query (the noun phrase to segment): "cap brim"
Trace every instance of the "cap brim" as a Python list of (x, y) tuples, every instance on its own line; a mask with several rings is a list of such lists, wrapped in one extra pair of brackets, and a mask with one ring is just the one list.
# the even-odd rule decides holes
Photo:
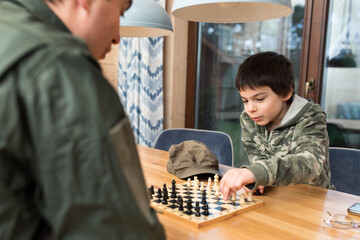
[(216, 174), (220, 177), (222, 177), (222, 175), (220, 172), (220, 171), (210, 168), (203, 167), (201, 168), (190, 168), (186, 169), (180, 173), (177, 173), (175, 174), (178, 178), (183, 179), (193, 176), (203, 174)]

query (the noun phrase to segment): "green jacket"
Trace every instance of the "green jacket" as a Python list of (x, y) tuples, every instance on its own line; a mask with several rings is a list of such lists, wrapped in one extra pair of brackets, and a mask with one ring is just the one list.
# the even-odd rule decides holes
[(330, 180), (330, 167), (328, 155), (328, 136), (326, 126), (326, 116), (318, 104), (314, 104), (296, 95), (295, 95), (292, 104), (282, 120), (279, 126), (269, 132), (266, 126), (258, 126), (244, 111), (240, 118), (242, 129), (242, 140), (251, 165), (249, 166), (241, 166), (247, 168), (254, 173), (256, 180), (255, 185), (250, 185), (249, 188), (256, 188), (260, 185), (267, 186), (278, 186), (300, 184), (307, 184), (314, 185), (326, 188), (335, 189)]
[(17, 1), (0, 1), (0, 180), (0, 239), (37, 239), (51, 231), (56, 239), (99, 239), (103, 240), (120, 239), (164, 239), (164, 232), (154, 211), (150, 208), (148, 196), (130, 124), (116, 93), (103, 76), (100, 67), (83, 41), (74, 37), (65, 26), (41, 0), (19, 0)]

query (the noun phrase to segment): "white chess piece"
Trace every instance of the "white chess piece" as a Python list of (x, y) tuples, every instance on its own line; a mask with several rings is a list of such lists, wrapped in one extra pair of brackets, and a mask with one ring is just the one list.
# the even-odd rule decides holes
[(218, 196), (216, 197), (220, 196), (219, 186), (216, 186), (215, 191), (215, 196)]
[(219, 176), (217, 175), (219, 174), (215, 174), (214, 178), (214, 182), (217, 183), (218, 183)]
[(252, 195), (254, 194), (252, 192), (248, 192), (247, 200), (250, 202), (254, 201), (253, 200)]
[(241, 194), (239, 199), (239, 203), (240, 205), (244, 205), (245, 203), (245, 199), (244, 194)]
[(202, 192), (204, 189), (204, 182), (201, 182), (200, 189)]
[(192, 179), (188, 178), (187, 183), (187, 187), (190, 187), (191, 185), (191, 180)]
[(232, 195), (231, 199), (232, 201), (236, 201), (237, 200), (236, 197), (236, 192), (233, 192)]
[(208, 179), (207, 187), (207, 191), (210, 192), (211, 192), (211, 189), (212, 181), (210, 176)]

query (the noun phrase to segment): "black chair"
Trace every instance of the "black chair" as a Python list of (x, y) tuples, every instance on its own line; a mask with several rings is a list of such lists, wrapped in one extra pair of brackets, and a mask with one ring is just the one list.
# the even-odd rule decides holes
[(338, 191), (344, 192), (352, 194), (359, 195), (360, 197), (360, 150), (347, 148), (330, 147), (329, 150), (330, 167), (331, 173), (331, 178), (333, 183)]
[(191, 140), (196, 140), (204, 144), (217, 156), (219, 163), (229, 166), (233, 166), (234, 159), (233, 156), (233, 148), (232, 141), (229, 135), (223, 132), (218, 131), (204, 130), (193, 129), (183, 128), (177, 128), (173, 129), (167, 129), (161, 132), (154, 144), (154, 148), (162, 150), (168, 151), (172, 144), (178, 144), (184, 141)]

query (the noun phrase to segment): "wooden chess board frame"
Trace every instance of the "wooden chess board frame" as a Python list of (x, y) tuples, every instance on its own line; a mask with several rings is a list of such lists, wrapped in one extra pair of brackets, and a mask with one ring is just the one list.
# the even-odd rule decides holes
[[(244, 212), (258, 208), (264, 205), (263, 201), (257, 197), (252, 197), (253, 200), (249, 202), (247, 201), (242, 205), (238, 204), (239, 199), (236, 200), (236, 204), (234, 205), (234, 201), (230, 200), (224, 201), (220, 195), (218, 200), (225, 204), (229, 204), (233, 205), (230, 209), (218, 212), (213, 215), (211, 209), (209, 209), (210, 215), (206, 216), (201, 213), (200, 217), (196, 217), (195, 214), (189, 215), (185, 213), (186, 209), (186, 203), (184, 199), (184, 212), (180, 211), (176, 208), (169, 207), (169, 203), (165, 205), (160, 202), (154, 202), (159, 199), (155, 197), (157, 193), (155, 192), (150, 200), (150, 204), (152, 208), (154, 208), (157, 213), (166, 215), (177, 219), (180, 221), (190, 225), (194, 227), (199, 228), (227, 219), (240, 214)], [(176, 184), (176, 187), (182, 187), (186, 186), (186, 183), (182, 183), (180, 184)], [(199, 192), (199, 190), (190, 190), (194, 195), (195, 191)], [(171, 188), (167, 186), (169, 194), (171, 192)], [(193, 206), (195, 203), (193, 201)], [(194, 207), (193, 210), (194, 213)]]

